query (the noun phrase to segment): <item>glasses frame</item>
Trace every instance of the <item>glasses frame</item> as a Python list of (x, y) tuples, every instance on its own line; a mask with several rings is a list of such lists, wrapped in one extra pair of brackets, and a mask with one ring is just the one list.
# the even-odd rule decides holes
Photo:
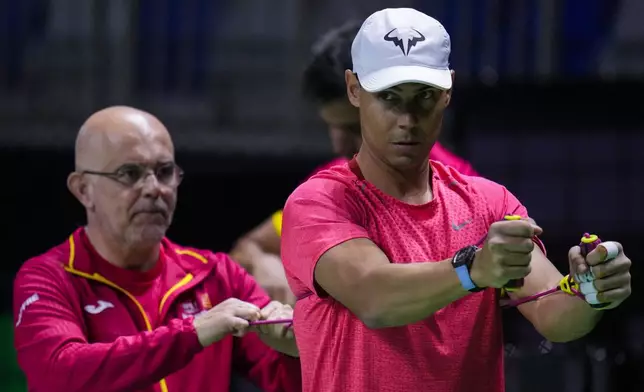
[[(148, 165), (128, 164), (122, 166), (111, 172), (84, 170), (80, 171), (81, 176), (86, 174), (99, 176), (107, 178), (127, 187), (135, 187), (143, 181), (150, 174), (154, 175), (157, 180), (160, 184), (168, 185), (158, 180), (159, 178), (156, 173), (157, 168), (152, 168)], [(144, 167), (147, 169), (145, 175), (140, 178), (135, 182), (131, 184), (120, 179), (121, 171), (123, 167), (129, 165)], [(176, 184), (170, 185), (168, 186), (177, 187), (182, 183), (185, 173), (181, 167), (175, 163), (172, 162)]]

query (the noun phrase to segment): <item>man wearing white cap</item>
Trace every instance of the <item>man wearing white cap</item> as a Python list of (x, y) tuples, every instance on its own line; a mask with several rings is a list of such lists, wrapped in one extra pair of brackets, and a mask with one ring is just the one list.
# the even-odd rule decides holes
[[(437, 138), (444, 109), (449, 103), (454, 72), (449, 69), (450, 37), (438, 21), (413, 9), (387, 9), (375, 13), (364, 22), (352, 45), (353, 70), (346, 71), (347, 94), (352, 104), (359, 108), (363, 142), (358, 155), (348, 163), (316, 174), (295, 190), (286, 203), (283, 220), (282, 257), (289, 283), (298, 300), (293, 317), (302, 366), (304, 392), (403, 391), (466, 392), (498, 392), (504, 390), (502, 334), (498, 289), (524, 277), (523, 285), (510, 296), (521, 299), (557, 286), (563, 277), (547, 259), (543, 246), (536, 236), (543, 231), (529, 217), (526, 208), (503, 186), (482, 178), (467, 176), (427, 158)], [(569, 249), (570, 276), (586, 275), (581, 290), (586, 301), (560, 292), (520, 306), (520, 311), (548, 340), (560, 342), (576, 339), (591, 331), (602, 313), (588, 304), (605, 309), (615, 308), (630, 295), (630, 262), (617, 242), (606, 242), (583, 258), (579, 245)], [(503, 221), (510, 214), (523, 219)]]

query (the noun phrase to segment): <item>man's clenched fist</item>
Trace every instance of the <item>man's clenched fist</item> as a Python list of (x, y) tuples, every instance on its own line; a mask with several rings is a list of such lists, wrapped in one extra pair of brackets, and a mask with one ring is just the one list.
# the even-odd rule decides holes
[[(611, 309), (616, 307), (631, 295), (631, 276), (630, 271), (631, 261), (624, 253), (622, 245), (618, 242), (608, 241), (601, 244), (584, 258), (579, 246), (572, 247), (568, 254), (571, 276), (574, 276), (580, 285), (580, 290), (589, 304), (594, 305), (607, 304), (601, 309)], [(606, 252), (606, 248), (612, 248), (615, 252)], [(580, 279), (581, 275), (587, 278)], [(615, 253), (610, 255), (607, 253)]]
[(511, 280), (525, 278), (530, 272), (531, 253), (534, 248), (533, 237), (542, 234), (542, 229), (531, 220), (512, 220), (496, 222), (491, 225), (484, 245), (481, 250), (477, 252), (470, 273), (473, 282), (479, 287), (487, 287), (502, 288)]
[(239, 337), (245, 335), (249, 327), (249, 321), (254, 321), (261, 318), (260, 309), (254, 305), (235, 298), (229, 298), (194, 319), (194, 325), (200, 342), (202, 346), (206, 347), (220, 340), (229, 334)]

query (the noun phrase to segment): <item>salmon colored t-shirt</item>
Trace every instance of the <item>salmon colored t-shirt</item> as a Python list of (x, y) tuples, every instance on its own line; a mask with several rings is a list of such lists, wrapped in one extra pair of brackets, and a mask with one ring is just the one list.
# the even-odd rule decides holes
[(490, 225), (507, 214), (516, 214), (527, 217), (527, 210), (505, 187), (483, 178), (467, 176), (436, 161), (431, 161), (433, 200), (423, 205), (409, 205), (384, 193), (362, 178), (354, 161), (319, 172), (297, 188), (288, 199), (284, 211), (282, 239), (282, 257), (290, 287), (298, 298), (294, 316), (294, 326), (300, 352), (304, 392), (424, 391), (439, 392), (502, 392), (504, 388), (502, 324), (497, 292), (493, 288), (471, 294), (450, 304), (424, 320), (405, 326), (381, 329), (370, 329), (344, 306), (333, 298), (317, 293), (314, 281), (314, 269), (321, 255), (334, 246), (355, 238), (368, 238), (383, 250), (391, 262), (400, 264), (448, 259), (462, 247), (476, 243), (485, 236)]

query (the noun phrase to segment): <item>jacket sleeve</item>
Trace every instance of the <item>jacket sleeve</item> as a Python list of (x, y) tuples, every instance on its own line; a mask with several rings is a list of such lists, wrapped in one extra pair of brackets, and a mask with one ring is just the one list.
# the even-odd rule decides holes
[[(250, 333), (240, 339), (235, 339), (233, 367), (248, 379), (265, 392), (300, 392), (302, 388), (300, 360), (280, 353), (267, 346), (256, 333)], [(270, 301), (269, 297), (246, 271), (227, 257), (225, 263), (233, 290), (233, 296), (241, 300), (255, 304), (261, 308), (267, 305)]]
[(64, 288), (69, 279), (63, 274), (57, 274), (44, 263), (27, 262), (19, 272), (14, 283), (14, 341), (19, 365), (26, 376), (30, 391), (66, 392), (85, 391), (112, 391), (135, 390), (149, 387), (166, 376), (184, 367), (201, 349), (191, 318), (183, 320), (173, 320), (169, 325), (131, 336), (123, 336), (110, 343), (89, 343), (86, 336), (78, 298), (72, 291)]
[(235, 341), (235, 350), (233, 362), (234, 368), (265, 392), (298, 392), (302, 391), (301, 371), (299, 359), (282, 354), (265, 345), (255, 333), (251, 333)]

